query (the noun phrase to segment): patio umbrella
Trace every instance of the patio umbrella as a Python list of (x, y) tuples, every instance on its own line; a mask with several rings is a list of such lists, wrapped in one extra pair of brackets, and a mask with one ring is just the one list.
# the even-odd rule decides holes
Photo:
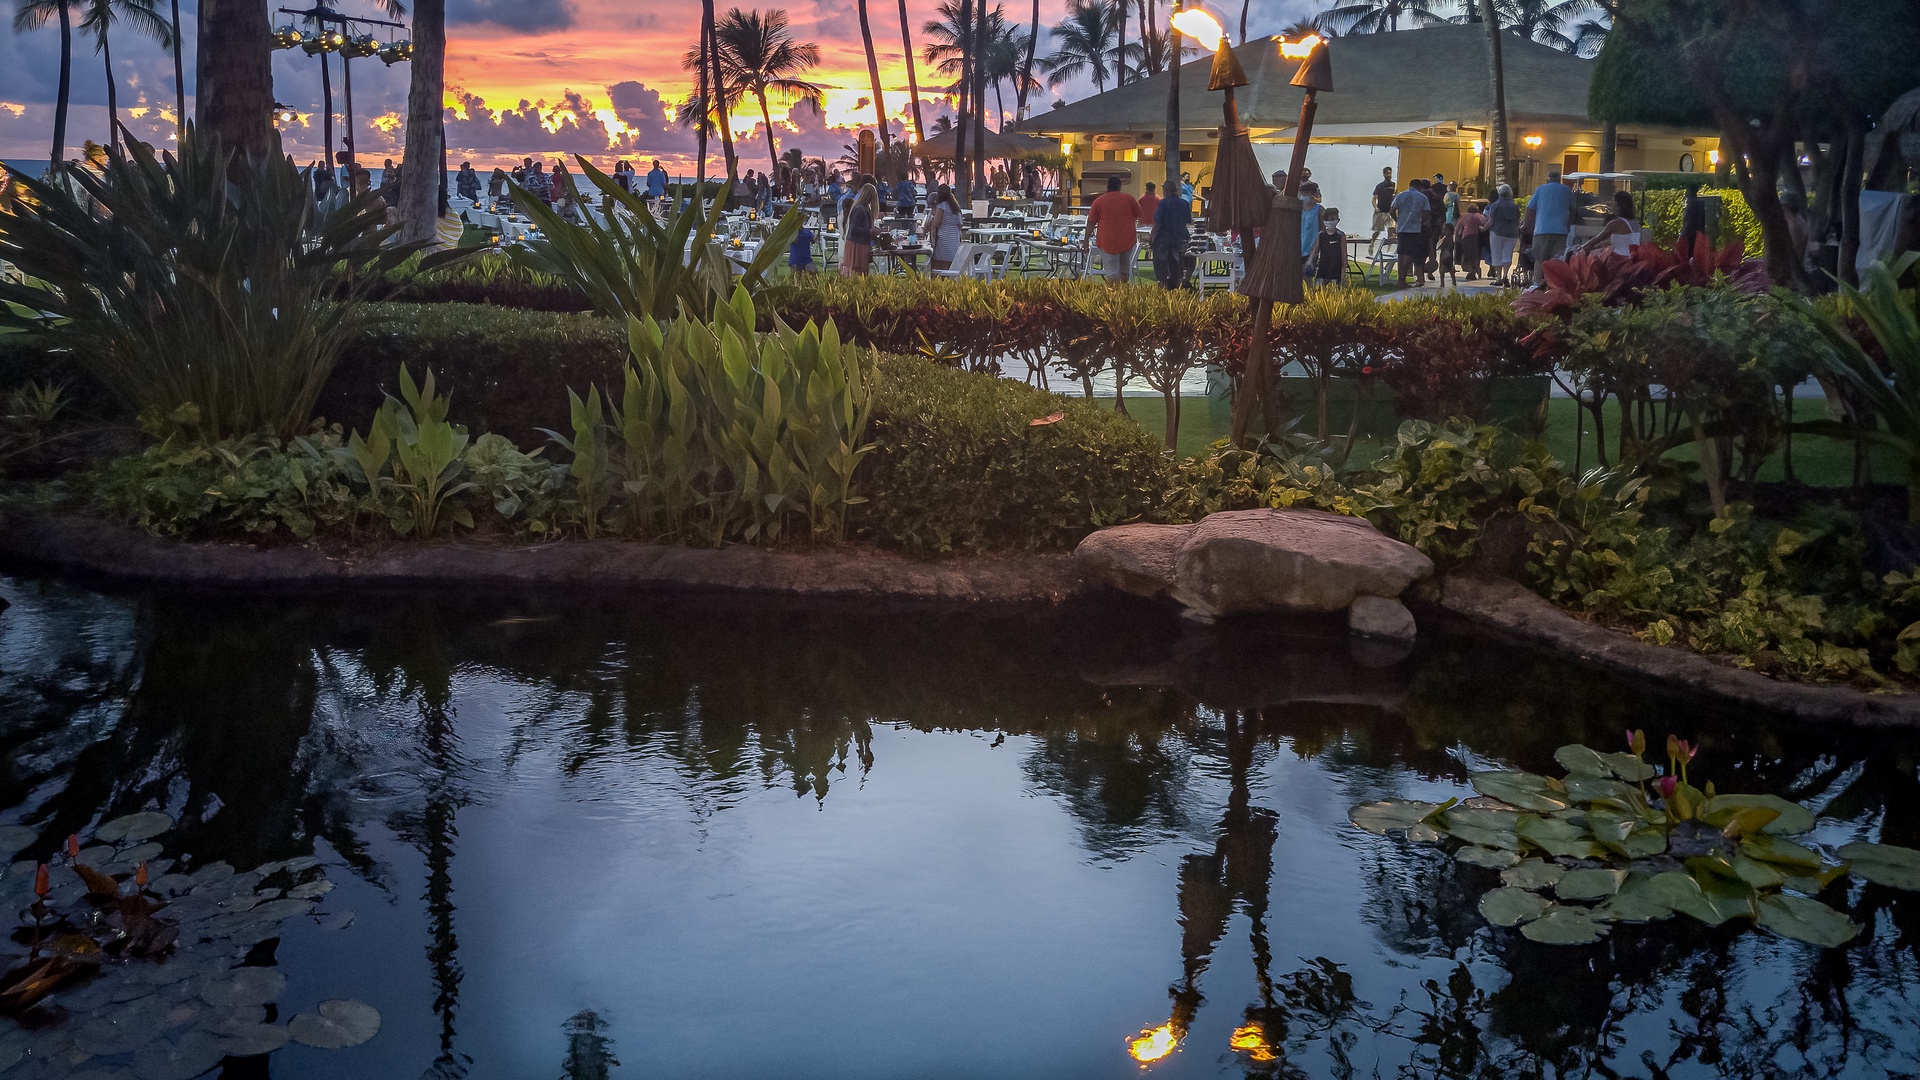
[[(1057, 145), (1051, 140), (1018, 135), (1011, 136), (997, 133), (989, 129), (984, 134), (984, 156), (987, 160), (1043, 156)], [(954, 158), (958, 128), (951, 128), (946, 131), (926, 137), (912, 149), (915, 156), (929, 160), (938, 159), (949, 160)], [(973, 152), (973, 139), (969, 136), (966, 146), (969, 157)]]

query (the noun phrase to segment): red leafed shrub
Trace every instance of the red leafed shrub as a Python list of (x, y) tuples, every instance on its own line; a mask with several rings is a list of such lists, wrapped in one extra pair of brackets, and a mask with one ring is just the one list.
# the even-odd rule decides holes
[(1595, 253), (1576, 252), (1563, 260), (1550, 260), (1540, 264), (1538, 268), (1546, 287), (1525, 292), (1512, 303), (1517, 314), (1528, 317), (1565, 319), (1578, 309), (1589, 295), (1599, 295), (1606, 306), (1618, 306), (1633, 302), (1640, 292), (1654, 284), (1658, 271), (1653, 265), (1608, 251)]
[(1724, 275), (1725, 283), (1739, 291), (1756, 295), (1767, 290), (1769, 284), (1764, 260), (1744, 258), (1744, 243), (1737, 237), (1723, 247), (1715, 249), (1705, 234), (1695, 235), (1692, 251), (1683, 254), (1677, 241), (1673, 249), (1645, 243), (1634, 249), (1633, 261), (1656, 268), (1654, 287), (1674, 285), (1707, 287), (1715, 284), (1716, 277)]

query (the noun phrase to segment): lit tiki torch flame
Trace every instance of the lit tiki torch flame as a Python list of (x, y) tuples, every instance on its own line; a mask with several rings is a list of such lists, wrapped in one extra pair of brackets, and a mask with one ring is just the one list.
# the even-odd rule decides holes
[(1291, 59), (1303, 60), (1311, 56), (1314, 49), (1323, 44), (1323, 39), (1318, 34), (1310, 34), (1298, 42), (1289, 42), (1284, 40), (1280, 41), (1280, 52), (1283, 57)]
[(1225, 35), (1224, 30), (1218, 20), (1205, 10), (1197, 7), (1186, 7), (1171, 17), (1171, 25), (1181, 33), (1191, 38), (1208, 52), (1217, 51)]
[(1143, 1029), (1139, 1035), (1128, 1041), (1128, 1054), (1143, 1066), (1149, 1065), (1166, 1057), (1178, 1048), (1179, 1038), (1174, 1032), (1171, 1022), (1149, 1029)]

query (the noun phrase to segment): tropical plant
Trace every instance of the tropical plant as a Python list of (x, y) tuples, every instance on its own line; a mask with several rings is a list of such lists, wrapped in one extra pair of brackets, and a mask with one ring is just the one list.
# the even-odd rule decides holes
[(1091, 77), (1098, 92), (1102, 92), (1110, 72), (1109, 64), (1114, 60), (1120, 12), (1116, 4), (1103, 0), (1069, 0), (1066, 18), (1049, 30), (1056, 43), (1055, 51), (1039, 63), (1051, 86), (1057, 86), (1084, 73)]
[[(820, 63), (820, 52), (817, 44), (796, 42), (789, 29), (789, 15), (782, 9), (746, 11), (732, 7), (713, 27), (714, 47), (718, 55), (717, 104), (728, 111), (737, 108), (751, 94), (762, 112), (771, 165), (779, 164), (769, 107), (769, 98), (822, 105), (824, 88), (799, 76)], [(698, 48), (684, 55), (683, 67), (695, 71), (701, 63)], [(695, 103), (696, 115), (706, 112)], [(688, 111), (683, 108), (683, 123)]]
[(108, 112), (108, 144), (110, 148), (118, 145), (120, 128), (117, 106), (117, 81), (113, 71), (108, 33), (115, 22), (125, 23), (137, 33), (151, 38), (169, 49), (173, 43), (172, 28), (166, 19), (154, 9), (154, 0), (83, 0), (83, 16), (79, 29), (95, 35), (96, 51), (102, 55), (105, 70)]
[[(1857, 394), (1870, 413), (1851, 424), (1826, 422), (1811, 424), (1807, 428), (1886, 447), (1899, 454), (1908, 466), (1908, 521), (1920, 524), (1920, 314), (1916, 313), (1915, 292), (1902, 292), (1898, 281), (1920, 262), (1920, 253), (1907, 253), (1890, 265), (1882, 261), (1865, 270), (1859, 288), (1842, 285), (1839, 317), (1807, 305), (1832, 345), (1824, 365), (1827, 372)], [(1885, 360), (1872, 356), (1843, 320), (1848, 316), (1862, 322)]]
[(1437, 0), (1355, 0), (1349, 3), (1327, 10), (1320, 17), (1320, 21), (1340, 33), (1359, 34), (1398, 31), (1404, 19), (1410, 28), (1437, 25), (1445, 20), (1433, 10)]
[(1349, 820), (1372, 834), (1402, 833), (1412, 842), (1448, 846), (1458, 861), (1499, 871), (1502, 885), (1480, 896), (1477, 910), (1491, 923), (1543, 944), (1594, 944), (1616, 924), (1653, 922), (1682, 914), (1714, 927), (1740, 917), (1783, 937), (1826, 947), (1840, 947), (1855, 937), (1861, 927), (1814, 897), (1848, 874), (1885, 887), (1920, 892), (1920, 850), (1858, 841), (1830, 850), (1809, 836), (1818, 824), (1814, 811), (1776, 795), (1716, 794), (1714, 783), (1691, 784), (1691, 769), (1703, 748), (1669, 735), (1665, 769), (1646, 763), (1646, 735), (1628, 731), (1626, 751), (1608, 753), (1574, 743), (1556, 750), (1555, 759), (1569, 773), (1556, 779), (1510, 768), (1471, 772), (1468, 778), (1476, 797), (1432, 802), (1392, 799), (1353, 806)]
[[(1140, 70), (1152, 75), (1167, 69), (1171, 63), (1169, 55), (1171, 30), (1158, 28), (1142, 30), (1138, 41), (1128, 46), (1128, 55)], [(1190, 39), (1183, 35), (1181, 40), (1183, 59), (1199, 54), (1200, 50)]]
[(49, 161), (49, 170), (57, 170), (64, 158), (65, 139), (71, 87), (72, 33), (72, 10), (68, 0), (21, 0), (14, 19), (14, 28), (17, 33), (25, 33), (39, 28), (57, 17), (60, 29), (60, 58), (52, 136), (52, 149)]
[[(28, 280), (0, 282), (0, 325), (24, 329), (51, 348), (68, 350), (76, 363), (151, 424), (190, 427), (209, 440), (262, 431), (290, 437), (306, 431), (312, 406), (343, 348), (366, 325), (365, 296), (419, 248), (392, 243), (377, 194), (352, 201), (316, 227), (309, 183), (277, 146), (267, 156), (236, 158), (216, 137), (190, 128), (175, 157), (137, 142), (108, 151), (101, 172), (67, 165), (55, 183), (18, 179), (33, 196), (0, 221), (0, 258), (15, 264)], [(462, 256), (447, 251), (423, 257), (429, 270)]]
[(611, 496), (611, 484), (614, 474), (608, 438), (606, 412), (598, 387), (591, 387), (585, 399), (568, 389), (572, 434), (571, 438), (549, 429), (546, 433), (552, 441), (574, 455), (567, 472), (575, 481), (584, 533), (588, 539), (595, 539), (599, 532), (600, 519)]
[[(1602, 0), (1493, 0), (1493, 9), (1503, 30), (1565, 52), (1579, 53), (1581, 49), (1580, 35), (1591, 31), (1570, 25), (1578, 17), (1602, 10)], [(1460, 22), (1480, 22), (1481, 18), (1475, 9), (1452, 17), (1447, 21)], [(1600, 34), (1604, 38), (1604, 23), (1594, 23)]]
[(375, 501), (386, 506), (393, 530), (426, 539), (436, 535), (444, 519), (472, 528), (472, 512), (455, 497), (473, 488), (472, 482), (463, 478), (465, 471), (463, 456), (469, 441), (467, 429), (446, 420), (450, 399), (437, 393), (431, 369), (418, 385), (404, 365), (399, 372), (400, 399), (388, 396), (365, 437), (354, 431), (340, 457), (354, 465)]
[[(703, 314), (733, 287), (729, 263), (712, 240), (723, 205), (718, 199), (709, 215), (695, 201), (675, 210), (663, 225), (637, 195), (625, 190), (581, 156), (577, 158), (582, 173), (602, 192), (609, 213), (577, 223), (563, 218), (542, 200), (513, 185), (512, 199), (539, 227), (541, 236), (513, 250), (513, 259), (526, 269), (563, 278), (583, 290), (597, 313), (609, 317), (645, 316), (665, 320), (684, 308)], [(798, 213), (790, 212), (771, 232), (739, 278), (748, 290), (757, 289), (799, 229)]]

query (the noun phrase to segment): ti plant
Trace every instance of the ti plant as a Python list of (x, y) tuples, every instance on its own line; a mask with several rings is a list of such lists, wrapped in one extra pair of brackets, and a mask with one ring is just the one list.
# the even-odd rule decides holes
[(1623, 752), (1603, 753), (1577, 743), (1559, 748), (1554, 757), (1569, 773), (1558, 779), (1510, 769), (1471, 773), (1475, 797), (1438, 803), (1391, 799), (1353, 807), (1351, 822), (1376, 835), (1398, 831), (1414, 842), (1450, 846), (1456, 860), (1500, 871), (1501, 885), (1480, 897), (1478, 910), (1494, 926), (1517, 927), (1525, 938), (1546, 944), (1585, 944), (1597, 941), (1616, 923), (1647, 923), (1683, 914), (1714, 927), (1741, 917), (1784, 937), (1828, 947), (1844, 945), (1860, 930), (1845, 914), (1814, 898), (1847, 874), (1890, 888), (1920, 891), (1920, 851), (1875, 843), (1849, 843), (1830, 853), (1798, 839), (1815, 830), (1815, 813), (1777, 795), (1717, 794), (1711, 781), (1696, 788), (1689, 774), (1699, 748), (1670, 736), (1665, 770), (1647, 764), (1645, 733), (1633, 731)]
[(1800, 425), (1800, 429), (1883, 445), (1901, 456), (1907, 466), (1909, 522), (1920, 523), (1920, 312), (1916, 312), (1914, 292), (1902, 293), (1898, 282), (1920, 262), (1920, 252), (1908, 252), (1892, 265), (1877, 263), (1864, 271), (1859, 289), (1841, 285), (1841, 314), (1855, 316), (1866, 325), (1885, 357), (1884, 365), (1868, 352), (1843, 321), (1808, 304), (1833, 348), (1822, 356), (1829, 372), (1856, 393), (1871, 415), (1851, 425), (1825, 421)]
[(376, 415), (366, 438), (354, 431), (343, 453), (358, 469), (373, 498), (386, 507), (395, 531), (427, 538), (437, 533), (443, 520), (449, 519), (470, 528), (473, 524), (471, 512), (454, 498), (474, 486), (461, 478), (465, 468), (462, 456), (469, 439), (467, 428), (446, 421), (450, 398), (437, 394), (431, 369), (418, 385), (403, 365), (399, 373), (401, 399), (389, 395)]
[(609, 444), (606, 411), (598, 387), (591, 387), (585, 400), (569, 388), (570, 417), (573, 434), (572, 439), (549, 429), (541, 429), (553, 441), (574, 455), (568, 470), (576, 483), (586, 538), (593, 539), (599, 535), (600, 521), (609, 500), (609, 483), (614, 469)]
[[(583, 174), (603, 193), (604, 214), (576, 223), (560, 216), (541, 199), (516, 186), (510, 190), (516, 205), (537, 225), (540, 234), (514, 249), (511, 255), (524, 269), (565, 279), (584, 291), (598, 314), (609, 317), (649, 317), (666, 322), (684, 307), (704, 317), (733, 288), (733, 271), (712, 238), (723, 207), (717, 201), (711, 214), (703, 214), (697, 202), (679, 210), (663, 226), (641, 198), (621, 188), (583, 157), (578, 159)], [(800, 228), (798, 213), (790, 212), (775, 226), (739, 278), (740, 285), (757, 292)]]

